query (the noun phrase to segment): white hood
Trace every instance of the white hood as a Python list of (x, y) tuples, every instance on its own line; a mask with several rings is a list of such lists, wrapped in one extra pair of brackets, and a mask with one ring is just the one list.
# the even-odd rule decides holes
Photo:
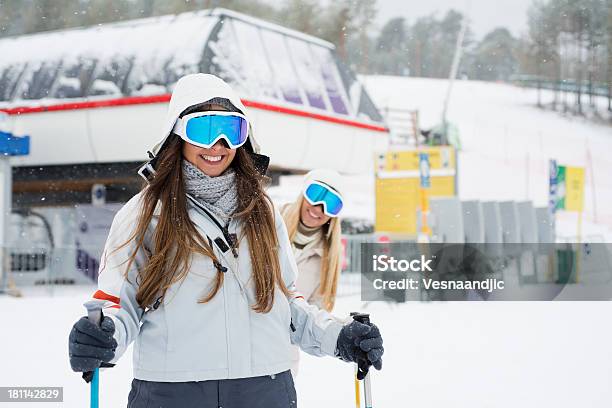
[(168, 108), (166, 118), (160, 140), (154, 146), (151, 151), (156, 157), (167, 137), (170, 135), (176, 121), (181, 113), (186, 109), (194, 105), (200, 104), (216, 97), (226, 98), (248, 118), (250, 124), (249, 131), (249, 139), (255, 154), (260, 152), (260, 148), (254, 137), (251, 119), (245, 107), (242, 103), (239, 97), (225, 81), (218, 77), (210, 74), (197, 73), (184, 76), (175, 85)]

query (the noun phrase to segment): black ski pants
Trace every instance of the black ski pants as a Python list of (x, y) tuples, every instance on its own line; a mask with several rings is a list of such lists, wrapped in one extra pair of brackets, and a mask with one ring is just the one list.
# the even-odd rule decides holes
[(266, 376), (238, 379), (214, 380), (194, 382), (157, 382), (134, 379), (128, 399), (128, 408), (297, 408), (297, 397), (291, 373), (289, 370), (272, 376)]

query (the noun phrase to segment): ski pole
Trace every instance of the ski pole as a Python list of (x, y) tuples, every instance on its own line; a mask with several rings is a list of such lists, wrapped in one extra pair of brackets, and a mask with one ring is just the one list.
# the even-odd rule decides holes
[[(365, 408), (372, 408), (371, 387), (369, 369), (370, 364), (366, 358), (364, 359), (360, 359), (357, 364), (357, 369), (358, 373), (365, 373), (363, 380), (363, 392), (364, 398)], [(370, 325), (369, 314), (359, 313), (350, 313), (353, 319), (360, 322), (364, 324)], [(359, 403), (359, 389), (357, 385), (356, 389), (356, 393), (357, 403)], [(356, 381), (358, 381), (357, 376), (356, 377)]]
[[(93, 372), (93, 376), (91, 377), (90, 388), (90, 408), (99, 408), (99, 368), (95, 368)], [(88, 302), (84, 304), (88, 313), (88, 319), (93, 323), (99, 326), (101, 322), (102, 318), (102, 305), (97, 302)]]
[(358, 366), (356, 364), (355, 367), (355, 374), (354, 378), (355, 392), (355, 400), (356, 408), (361, 408), (360, 397), (360, 383), (357, 377), (358, 370)]

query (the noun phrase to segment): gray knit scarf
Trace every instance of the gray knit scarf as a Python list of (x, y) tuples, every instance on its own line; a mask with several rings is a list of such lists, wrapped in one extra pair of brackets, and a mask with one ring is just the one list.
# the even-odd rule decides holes
[(182, 166), (186, 191), (193, 196), (206, 208), (227, 222), (236, 210), (238, 206), (238, 197), (234, 170), (230, 167), (222, 174), (216, 177), (212, 177), (208, 176), (187, 160), (182, 160)]

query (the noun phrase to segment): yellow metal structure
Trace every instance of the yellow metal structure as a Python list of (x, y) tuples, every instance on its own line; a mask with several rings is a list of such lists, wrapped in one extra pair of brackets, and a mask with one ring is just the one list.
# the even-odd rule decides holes
[(409, 149), (390, 151), (376, 156), (376, 217), (375, 230), (379, 233), (393, 233), (405, 235), (417, 235), (417, 210), (421, 207), (424, 194), (420, 187), (419, 153), (429, 153), (431, 187), (425, 193), (430, 197), (446, 197), (455, 195), (456, 160), (454, 148), (449, 146), (437, 146), (418, 149)]

